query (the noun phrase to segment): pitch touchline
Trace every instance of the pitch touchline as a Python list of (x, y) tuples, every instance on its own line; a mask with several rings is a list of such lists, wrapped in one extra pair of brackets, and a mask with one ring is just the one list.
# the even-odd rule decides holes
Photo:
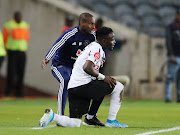
[[(34, 127), (29, 129), (35, 130), (39, 130), (44, 129), (43, 127)], [(49, 125), (45, 128), (48, 128), (56, 127), (56, 125)]]
[[(5, 129), (14, 130), (16, 129), (17, 130), (38, 130), (45, 129), (42, 127), (30, 127), (32, 128), (28, 127), (0, 127), (0, 130), (7, 130)], [(57, 126), (55, 125), (49, 125), (46, 127), (45, 128), (52, 128)]]
[(172, 127), (174, 128), (165, 129), (157, 131), (152, 131), (138, 134), (135, 135), (149, 135), (163, 132), (168, 132), (178, 130), (180, 130), (180, 127)]

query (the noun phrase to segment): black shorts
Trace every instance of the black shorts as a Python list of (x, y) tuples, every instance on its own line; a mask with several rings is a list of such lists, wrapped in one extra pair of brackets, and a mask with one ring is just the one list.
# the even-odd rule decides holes
[(82, 115), (86, 114), (88, 112), (91, 99), (98, 99), (104, 97), (106, 95), (110, 94), (113, 90), (113, 88), (110, 88), (109, 84), (101, 80), (94, 80), (87, 84), (77, 87), (68, 89), (69, 99), (70, 117), (73, 118), (82, 118)]

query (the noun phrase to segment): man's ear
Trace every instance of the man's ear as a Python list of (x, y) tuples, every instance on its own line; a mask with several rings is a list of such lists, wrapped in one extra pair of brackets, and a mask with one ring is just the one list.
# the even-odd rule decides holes
[(83, 26), (84, 24), (84, 23), (81, 19), (80, 21), (80, 25)]
[(105, 43), (106, 45), (106, 39), (102, 39), (103, 46)]

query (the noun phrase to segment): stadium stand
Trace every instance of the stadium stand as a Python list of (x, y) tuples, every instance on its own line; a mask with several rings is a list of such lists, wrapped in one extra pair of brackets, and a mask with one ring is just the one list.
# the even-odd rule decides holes
[(147, 0), (135, 0), (131, 1), (129, 0), (129, 2), (133, 4), (134, 7), (136, 7), (142, 4), (149, 4), (149, 1)]
[(114, 0), (108, 1), (110, 0), (105, 0), (105, 3), (110, 6), (114, 6), (118, 4), (118, 3), (125, 2), (127, 1), (125, 0)]
[(142, 19), (142, 25), (145, 26), (150, 26), (148, 27), (155, 26), (161, 26), (162, 25), (160, 20), (158, 16), (150, 15), (146, 15), (148, 16), (144, 16)]
[(133, 9), (130, 5), (126, 4), (118, 4), (116, 7), (115, 5), (114, 12), (117, 18), (120, 16), (128, 14), (133, 14)]
[[(93, 0), (76, 0), (76, 3), (90, 10), (94, 11), (102, 16), (108, 17), (108, 18), (116, 21), (128, 27), (132, 28), (141, 32), (145, 32), (147, 34), (150, 34), (150, 36), (161, 37), (165, 34), (162, 34), (162, 33), (167, 25), (174, 19), (174, 15), (176, 10), (177, 9), (175, 8), (180, 6), (180, 1), (178, 0), (97, 0), (99, 1)], [(157, 30), (153, 29), (157, 28)], [(148, 30), (144, 31), (144, 29)]]
[(174, 18), (174, 16), (173, 15), (170, 15), (166, 16), (161, 19), (164, 26), (166, 26), (171, 23), (171, 22)]
[(154, 7), (153, 7), (149, 4), (143, 4), (136, 6), (136, 10), (135, 11), (137, 15), (137, 16), (141, 17), (145, 17), (143, 16), (154, 14), (155, 16), (156, 12), (156, 11)]
[[(93, 11), (101, 15), (107, 14), (106, 15), (106, 17), (113, 19), (114, 19), (115, 16), (114, 16), (113, 12), (110, 7), (105, 5), (106, 4), (95, 4), (97, 5), (93, 7)], [(108, 12), (107, 13), (107, 11), (108, 11)]]
[(175, 0), (155, 0), (157, 1), (153, 0), (149, 0), (149, 4), (150, 3), (154, 6), (158, 8), (162, 7), (163, 6), (176, 6), (176, 4)]
[(140, 30), (139, 29), (141, 25), (141, 23), (138, 18), (135, 18), (137, 17), (130, 14), (126, 14), (128, 15), (123, 15), (119, 18), (117, 18), (117, 21), (122, 24), (126, 25), (128, 27), (132, 28), (136, 30)]

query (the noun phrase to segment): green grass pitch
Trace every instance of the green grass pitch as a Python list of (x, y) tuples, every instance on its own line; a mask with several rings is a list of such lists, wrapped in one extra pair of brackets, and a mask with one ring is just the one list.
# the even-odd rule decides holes
[[(5, 100), (0, 100), (0, 135), (136, 135), (136, 134), (167, 129), (175, 127), (180, 127), (180, 103), (173, 102), (167, 104), (162, 101), (158, 100), (129, 100), (125, 99), (122, 104), (121, 108), (117, 116), (117, 120), (122, 123), (130, 125), (128, 126), (130, 127), (125, 129), (117, 128), (93, 127), (82, 126), (79, 128), (71, 128), (57, 127), (55, 122), (50, 123), (47, 128), (39, 129), (38, 127), (38, 123), (44, 112), (45, 108), (52, 108), (56, 113), (57, 109), (57, 104), (56, 100), (47, 99), (27, 100), (9, 100), (3, 99)], [(102, 104), (98, 112), (98, 117), (101, 121), (105, 123), (108, 115), (109, 104), (109, 100), (106, 99)], [(162, 135), (180, 135), (180, 129), (173, 131), (167, 132), (157, 133), (155, 134)], [(65, 115), (68, 115), (68, 105), (67, 103)]]

